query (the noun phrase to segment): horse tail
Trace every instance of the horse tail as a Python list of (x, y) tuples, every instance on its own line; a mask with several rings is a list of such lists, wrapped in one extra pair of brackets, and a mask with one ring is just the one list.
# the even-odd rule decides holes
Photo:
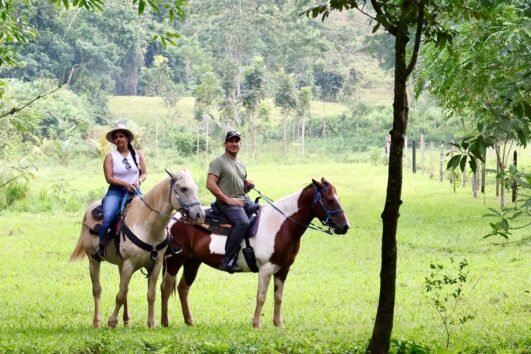
[(83, 242), (85, 225), (83, 225), (82, 228), (81, 234), (77, 243), (69, 258), (69, 261), (72, 262), (79, 261), (83, 259), (86, 255), (85, 249), (83, 245)]

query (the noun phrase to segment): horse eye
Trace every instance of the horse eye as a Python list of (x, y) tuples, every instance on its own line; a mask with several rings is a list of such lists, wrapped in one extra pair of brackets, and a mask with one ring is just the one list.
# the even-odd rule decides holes
[(186, 193), (188, 190), (188, 188), (186, 187), (181, 187), (180, 189), (182, 193)]

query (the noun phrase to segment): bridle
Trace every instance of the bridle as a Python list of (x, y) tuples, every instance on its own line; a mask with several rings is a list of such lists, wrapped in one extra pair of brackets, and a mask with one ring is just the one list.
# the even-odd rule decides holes
[[(170, 184), (170, 188), (168, 197), (170, 205), (173, 209), (189, 216), (190, 210), (193, 206), (200, 205), (200, 201), (192, 202), (188, 202), (184, 194), (179, 188), (176, 188), (176, 184), (177, 180), (175, 177), (171, 177)], [(139, 197), (150, 210), (162, 216), (169, 217), (174, 213), (168, 214), (164, 214), (150, 206), (147, 202), (143, 197), (143, 195), (139, 189), (135, 187), (134, 191), (135, 195)], [(172, 191), (179, 203), (179, 207), (177, 208), (173, 205), (172, 200)]]
[(330, 187), (326, 186), (326, 187), (321, 189), (314, 185), (314, 195), (312, 203), (312, 209), (319, 203), (326, 217), (319, 219), (323, 225), (330, 227), (336, 225), (335, 221), (333, 218), (334, 215), (344, 212), (341, 208), (331, 210), (326, 207), (322, 199), (322, 193), (326, 192)]
[(319, 219), (323, 225), (328, 227), (328, 229), (322, 227), (322, 226), (311, 223), (307, 224), (301, 223), (293, 219), (273, 204), (274, 201), (270, 198), (264, 195), (254, 187), (252, 188), (270, 205), (281, 214), (286, 217), (286, 219), (296, 224), (300, 225), (304, 227), (323, 232), (323, 233), (332, 234), (331, 228), (336, 224), (333, 218), (334, 215), (344, 211), (340, 208), (331, 210), (327, 208), (322, 200), (322, 196), (321, 192), (326, 192), (329, 187), (321, 189), (314, 185), (314, 194), (312, 202), (312, 210), (319, 202), (326, 217)]
[[(150, 253), (152, 263), (150, 267), (145, 267), (147, 271), (144, 276), (148, 277), (151, 273), (155, 262), (158, 258), (158, 252), (166, 247), (169, 242), (169, 238), (167, 237), (161, 242), (154, 246), (145, 242), (136, 236), (129, 228), (126, 224), (124, 216), (122, 213), (123, 228), (122, 233), (123, 240), (126, 237), (138, 247)], [(176, 187), (177, 178), (173, 177), (169, 172), (171, 179), (170, 183), (169, 200), (170, 206), (174, 209), (189, 216), (190, 209), (194, 206), (199, 205), (199, 201), (195, 202), (191, 202), (187, 201), (182, 191)], [(144, 203), (150, 210), (161, 216), (169, 217), (173, 214), (164, 214), (149, 205), (138, 188), (135, 188), (134, 192)], [(172, 203), (172, 191), (179, 203), (179, 208), (176, 208)]]

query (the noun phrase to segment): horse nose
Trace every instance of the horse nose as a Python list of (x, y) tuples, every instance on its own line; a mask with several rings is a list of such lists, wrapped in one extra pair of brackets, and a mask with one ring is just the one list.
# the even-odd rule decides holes
[(345, 225), (344, 226), (341, 231), (342, 231), (341, 234), (346, 234), (348, 230), (350, 227), (350, 226), (348, 223)]

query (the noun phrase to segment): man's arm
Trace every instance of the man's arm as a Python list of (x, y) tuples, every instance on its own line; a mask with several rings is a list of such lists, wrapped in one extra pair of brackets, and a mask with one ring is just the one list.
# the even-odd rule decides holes
[(216, 200), (223, 202), (229, 205), (236, 206), (243, 206), (243, 202), (238, 198), (232, 198), (227, 196), (219, 187), (217, 183), (219, 179), (218, 175), (208, 174), (206, 186), (209, 191), (216, 197)]

